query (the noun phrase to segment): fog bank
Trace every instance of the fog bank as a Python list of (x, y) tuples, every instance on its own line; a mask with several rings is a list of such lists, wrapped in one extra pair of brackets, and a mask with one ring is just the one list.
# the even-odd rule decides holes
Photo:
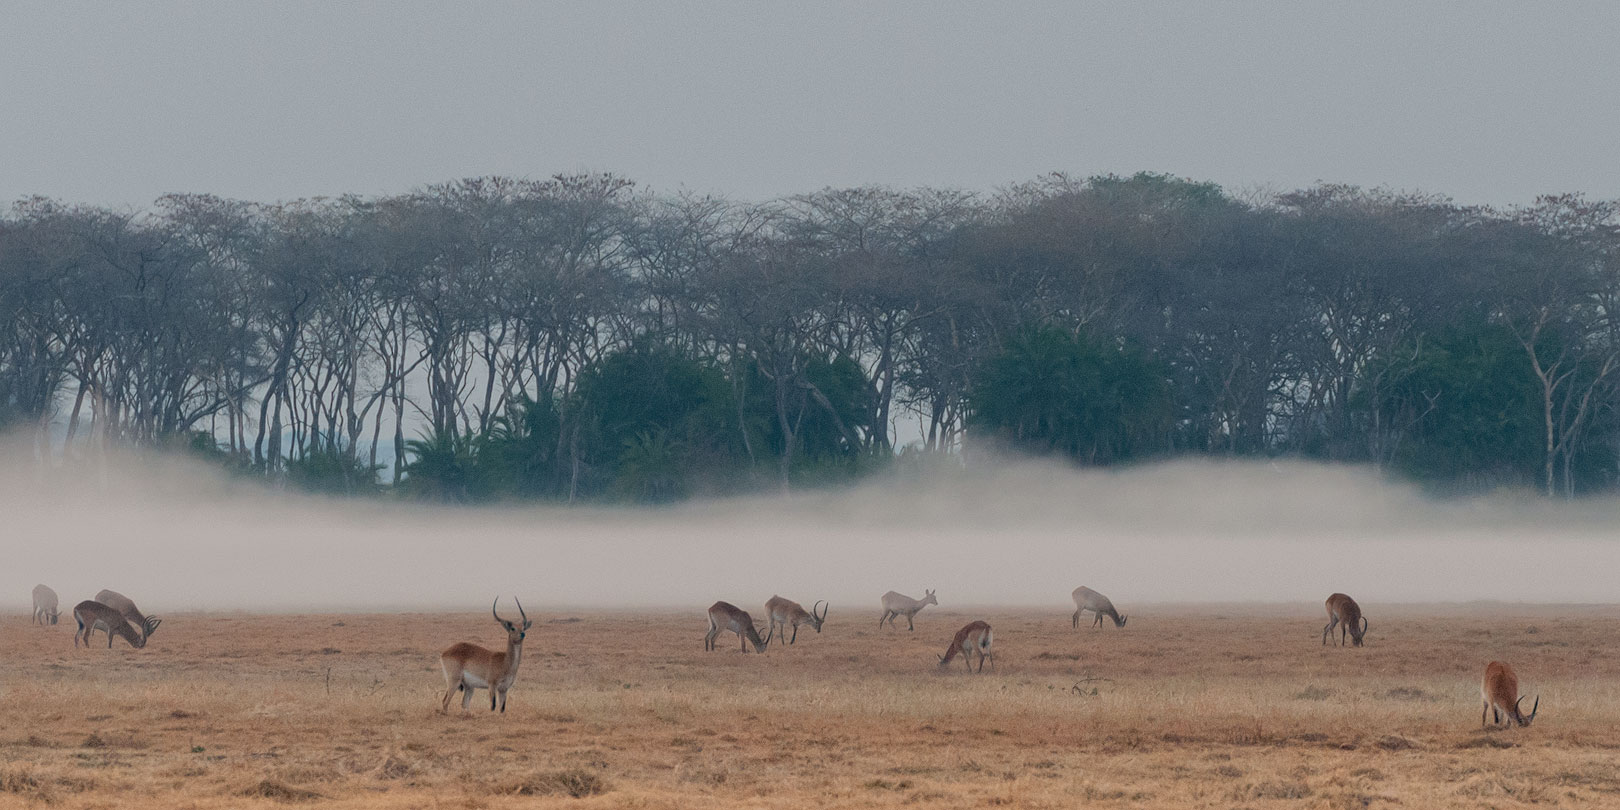
[(1348, 591), (1364, 603), (1458, 601), (1620, 602), (1617, 498), (1563, 504), (1518, 494), (1438, 501), (1359, 468), (1293, 463), (1186, 461), (1104, 473), (1030, 462), (896, 474), (848, 490), (699, 502), (664, 508), (442, 507), (373, 500), (333, 500), (273, 491), (174, 459), (142, 459), (42, 470), (20, 452), (0, 453), (1, 531), (0, 608), (27, 610), (30, 587), (42, 581), (60, 592), (64, 609), (104, 587), (123, 591), (153, 613), (199, 610), (483, 609), (496, 594), (521, 596), (532, 613), (564, 607), (656, 606), (701, 609), (719, 598), (753, 609), (774, 593), (876, 618), (878, 596), (890, 588), (918, 596), (933, 587), (944, 607), (995, 604), (1072, 609), (1068, 593), (1082, 583), (1109, 593), (1123, 607), (1142, 602), (1250, 601), (1319, 603), (1330, 591)]

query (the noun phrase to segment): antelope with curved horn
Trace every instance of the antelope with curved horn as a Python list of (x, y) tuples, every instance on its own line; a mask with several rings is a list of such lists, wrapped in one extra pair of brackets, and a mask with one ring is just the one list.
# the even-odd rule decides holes
[(33, 609), (33, 622), (44, 625), (56, 625), (59, 619), (58, 596), (54, 590), (43, 584), (39, 584), (32, 589)]
[(822, 608), (819, 616), (814, 610), (823, 603), (819, 599), (808, 612), (797, 602), (774, 595), (765, 605), (770, 625), (770, 633), (774, 634), (775, 626), (782, 625), (786, 634), (786, 626), (792, 625), (793, 630), (792, 636), (788, 642), (791, 646), (796, 640), (797, 630), (801, 624), (808, 624), (819, 634), (826, 617), (826, 608)]
[(880, 628), (887, 620), (891, 628), (894, 626), (893, 619), (904, 614), (908, 620), (908, 630), (914, 631), (914, 616), (928, 605), (938, 605), (934, 590), (925, 590), (925, 597), (921, 600), (914, 599), (894, 591), (886, 592), (881, 599), (884, 612), (879, 622)]
[(978, 671), (982, 672), (985, 661), (989, 657), (993, 668), (994, 663), (991, 651), (992, 639), (992, 629), (988, 623), (980, 620), (967, 624), (956, 633), (946, 654), (939, 657), (939, 666), (943, 671), (959, 652), (963, 656), (965, 666), (972, 672), (971, 653), (977, 650), (979, 657)]
[(1363, 639), (1368, 627), (1368, 621), (1362, 614), (1360, 607), (1352, 598), (1342, 593), (1333, 593), (1326, 601), (1326, 610), (1330, 620), (1323, 630), (1322, 641), (1324, 646), (1335, 625), (1340, 626), (1341, 634), (1338, 646), (1343, 646), (1347, 631), (1355, 647), (1363, 647)]
[(133, 648), (143, 648), (146, 644), (146, 636), (135, 629), (120, 611), (102, 603), (92, 600), (85, 600), (76, 605), (72, 612), (77, 624), (74, 640), (76, 649), (82, 639), (86, 648), (90, 647), (90, 637), (96, 627), (101, 627), (107, 631), (109, 650), (113, 645), (113, 640), (115, 636), (124, 638)]
[(154, 616), (149, 617), (141, 613), (132, 600), (121, 594), (104, 588), (95, 595), (95, 601), (117, 610), (127, 620), (133, 625), (141, 629), (144, 639), (149, 639), (150, 635), (155, 631), (162, 620)]
[(1071, 593), (1077, 608), (1072, 617), (1073, 627), (1077, 629), (1083, 612), (1089, 610), (1094, 612), (1095, 616), (1093, 627), (1101, 627), (1104, 615), (1110, 617), (1117, 628), (1124, 628), (1128, 617), (1119, 614), (1108, 597), (1085, 586), (1081, 586)]
[(1492, 661), (1486, 667), (1481, 686), (1481, 693), (1484, 705), (1482, 712), (1482, 728), (1486, 725), (1486, 713), (1492, 713), (1492, 723), (1502, 723), (1504, 718), (1522, 727), (1529, 726), (1534, 719), (1539, 708), (1539, 694), (1535, 700), (1531, 713), (1527, 716), (1521, 712), (1520, 705), (1524, 696), (1520, 695), (1516, 674), (1510, 666), (1502, 662)]
[(507, 692), (515, 680), (521, 659), (521, 646), (532, 621), (527, 619), (519, 601), (514, 597), (520, 612), (521, 624), (501, 618), (497, 612), (498, 596), (492, 606), (492, 616), (507, 633), (507, 646), (505, 652), (497, 652), (472, 643), (463, 642), (452, 645), (440, 654), (440, 664), (448, 687), (442, 701), (441, 712), (446, 714), (451, 700), (457, 690), (463, 691), (462, 706), (464, 712), (469, 706), (475, 689), (486, 688), (490, 690), (491, 711), (495, 711), (498, 703), (501, 713), (505, 712)]
[(750, 641), (759, 653), (765, 652), (771, 639), (771, 635), (761, 639), (750, 615), (746, 612), (727, 602), (718, 601), (707, 610), (709, 629), (705, 637), (705, 651), (716, 650), (716, 638), (722, 630), (734, 632), (738, 635), (742, 651), (747, 654), (747, 645)]

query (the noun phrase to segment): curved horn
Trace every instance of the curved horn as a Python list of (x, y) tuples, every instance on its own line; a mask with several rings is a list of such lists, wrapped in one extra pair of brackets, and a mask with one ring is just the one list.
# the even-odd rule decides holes
[(1534, 719), (1536, 711), (1539, 709), (1539, 694), (1536, 698), (1532, 711), (1528, 717), (1524, 716), (1520, 709), (1520, 705), (1525, 696), (1521, 696), (1515, 701), (1514, 708), (1514, 713), (1524, 719), (1524, 722), (1527, 724)]
[(508, 623), (499, 616), (496, 610), (498, 603), (498, 595), (492, 604), (492, 615), (498, 622), (504, 625)]
[(1361, 632), (1364, 636), (1370, 624), (1370, 623), (1364, 615), (1362, 618)]
[[(774, 629), (776, 625), (773, 622), (765, 638), (763, 646), (768, 647), (774, 635)], [(757, 628), (755, 632), (757, 638)]]
[(526, 614), (522, 608), (520, 600), (514, 595), (514, 599), (520, 611), (520, 615), (522, 618), (525, 629), (532, 626), (532, 622), (526, 618)]
[(824, 608), (818, 616), (816, 613), (816, 608), (824, 603), (822, 600), (818, 600), (812, 608), (812, 616), (816, 618), (818, 622), (823, 621), (827, 612)]

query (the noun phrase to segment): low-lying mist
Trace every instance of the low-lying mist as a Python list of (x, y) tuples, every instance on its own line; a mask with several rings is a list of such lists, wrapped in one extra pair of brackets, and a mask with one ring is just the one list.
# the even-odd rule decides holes
[(1331, 591), (1347, 591), (1363, 602), (1487, 601), (1620, 602), (1620, 545), (1614, 534), (1620, 499), (1552, 502), (1524, 494), (1438, 501), (1360, 468), (1295, 463), (1184, 461), (1103, 473), (1027, 461), (893, 475), (846, 490), (696, 502), (665, 508), (527, 506), (445, 507), (377, 500), (334, 500), (274, 491), (174, 459), (124, 459), (44, 469), (21, 453), (5, 452), (0, 470), (4, 499), (0, 607), (26, 609), (31, 586), (42, 581), (60, 592), (63, 611), (104, 587), (123, 591), (151, 612), (236, 609), (286, 611), (428, 609), (483, 610), (496, 595), (522, 597), (531, 614), (566, 607), (681, 607), (699, 613), (718, 598), (755, 611), (774, 592), (804, 602), (829, 599), (833, 614), (878, 616), (878, 596), (890, 589), (917, 596), (932, 587), (944, 608), (997, 604), (1072, 610), (1069, 591), (1083, 583), (1111, 595), (1124, 611), (1143, 602), (1293, 602), (1317, 606)]

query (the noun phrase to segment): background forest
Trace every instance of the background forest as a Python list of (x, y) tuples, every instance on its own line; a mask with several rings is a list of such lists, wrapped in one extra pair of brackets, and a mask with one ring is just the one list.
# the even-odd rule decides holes
[(477, 177), (398, 195), (259, 204), (200, 195), (166, 195), (148, 212), (27, 199), (0, 216), (0, 425), (29, 434), (38, 462), (52, 465), (117, 446), (191, 451), (244, 474), (311, 490), (465, 501), (517, 498), (647, 501), (835, 482), (935, 454), (966, 464), (989, 446), (1101, 465), (1192, 454), (1372, 463), (1447, 492), (1523, 486), (1562, 496), (1617, 488), (1620, 345), (1620, 208), (1574, 196), (1545, 197), (1513, 210), (1459, 206), (1442, 197), (1326, 185), (1289, 193), (1235, 196), (1214, 185), (1159, 175), (1043, 178), (985, 195), (950, 190), (834, 189), (755, 204), (708, 196), (648, 194), (620, 177), (591, 174), (537, 181)]

